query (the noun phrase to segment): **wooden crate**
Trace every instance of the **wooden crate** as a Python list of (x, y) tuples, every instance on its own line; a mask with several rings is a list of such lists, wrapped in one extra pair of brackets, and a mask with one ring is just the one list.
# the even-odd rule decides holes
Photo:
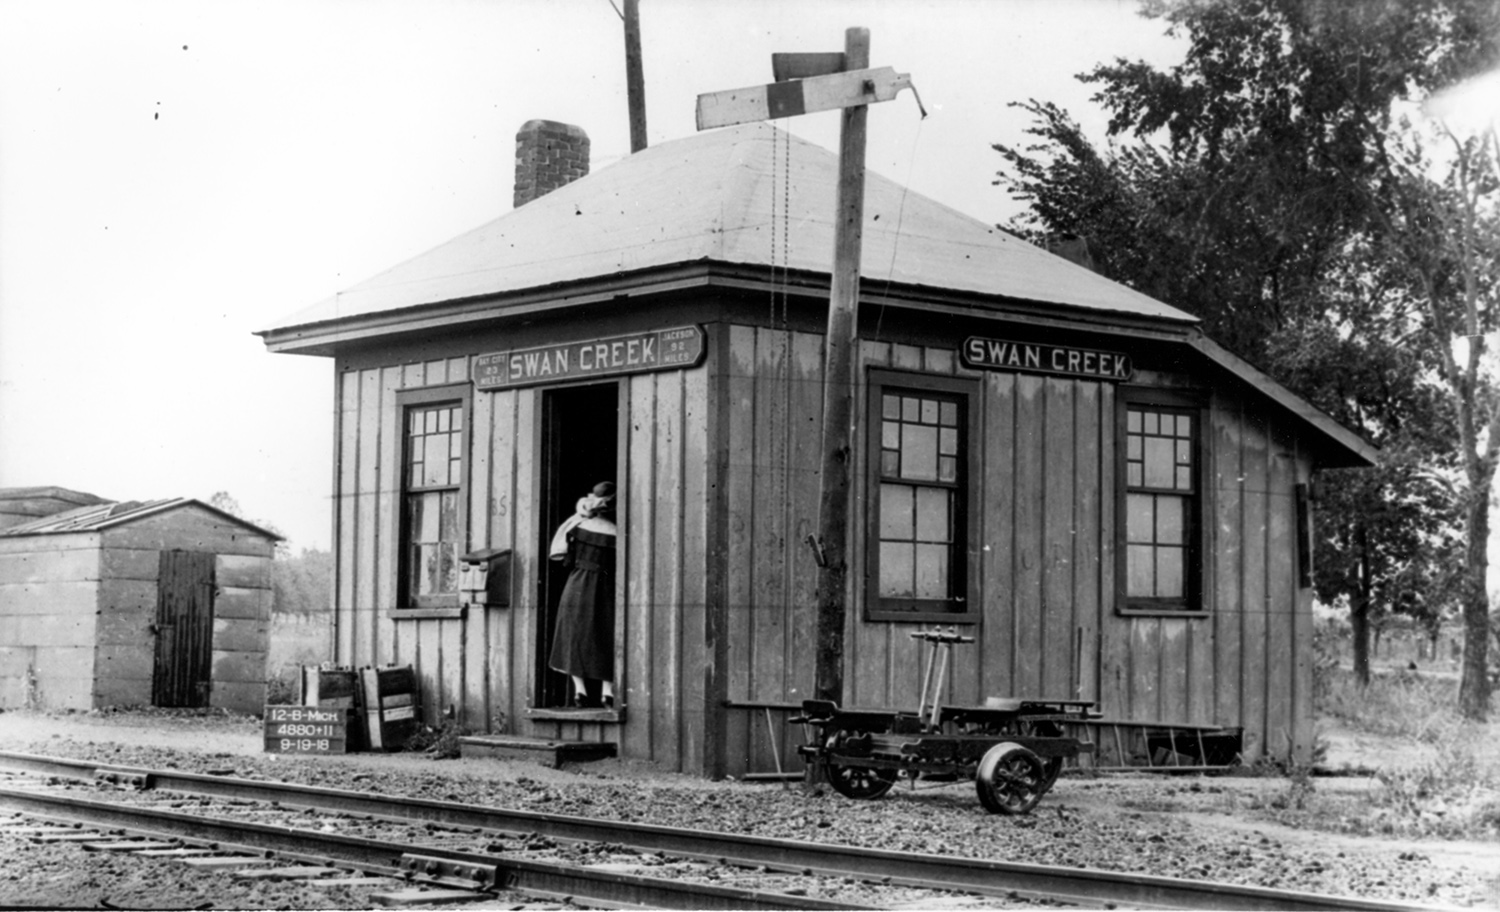
[(330, 708), (358, 709), (358, 683), (356, 671), (352, 668), (313, 666), (302, 666), (301, 673), (301, 705)]
[(363, 713), (370, 750), (398, 751), (418, 726), (416, 682), (413, 668), (409, 666), (391, 666), (382, 668), (367, 667), (361, 670)]

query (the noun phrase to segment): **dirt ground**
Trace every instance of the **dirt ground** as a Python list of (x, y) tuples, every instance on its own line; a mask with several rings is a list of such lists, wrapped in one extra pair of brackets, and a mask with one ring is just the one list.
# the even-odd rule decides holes
[[(369, 754), (308, 758), (264, 754), (258, 718), (154, 712), (54, 714), (0, 711), (0, 743), (5, 749), (72, 756), (117, 757), (123, 765), (178, 765), (188, 770), (212, 768), (343, 788), (360, 781), (394, 783), (405, 793), (534, 805), (553, 813), (596, 814), (601, 806), (649, 820), (675, 803), (684, 808), (676, 823), (794, 838), (816, 838), (916, 851), (945, 851), (956, 825), (986, 839), (1020, 839), (1027, 846), (1046, 836), (1052, 844), (1033, 861), (1117, 868), (1181, 877), (1224, 879), (1350, 895), (1413, 899), (1452, 905), (1500, 909), (1500, 843), (1346, 835), (1335, 827), (1288, 826), (1266, 811), (1295, 791), (1287, 779), (1276, 776), (1165, 777), (1144, 775), (1063, 778), (1031, 818), (1000, 822), (977, 811), (971, 786), (956, 785), (883, 802), (848, 802), (835, 796), (810, 804), (777, 785), (708, 781), (615, 759), (554, 769), (530, 762), (479, 759), (437, 760), (418, 753)], [(1361, 770), (1357, 775), (1317, 776), (1313, 784), (1323, 804), (1350, 815), (1364, 814), (1379, 782), (1368, 770), (1414, 762), (1417, 748), (1337, 729), (1324, 729), (1327, 770)], [(980, 857), (1009, 857), (1013, 850), (998, 842)], [(920, 830), (940, 815), (950, 818), (929, 835)]]

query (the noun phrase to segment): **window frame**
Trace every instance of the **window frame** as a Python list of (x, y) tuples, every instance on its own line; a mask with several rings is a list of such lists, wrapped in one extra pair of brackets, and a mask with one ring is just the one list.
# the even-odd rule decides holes
[[(1212, 528), (1213, 502), (1208, 465), (1209, 458), (1208, 435), (1211, 413), (1209, 392), (1121, 386), (1117, 392), (1115, 422), (1115, 608), (1117, 614), (1126, 616), (1207, 617), (1211, 613), (1206, 594), (1210, 589), (1212, 547), (1209, 538)], [(1128, 444), (1128, 412), (1133, 407), (1168, 409), (1190, 413), (1195, 423), (1191, 444), (1193, 493), (1188, 499), (1185, 520), (1184, 596), (1180, 598), (1133, 597), (1128, 594), (1129, 576), (1128, 551), (1128, 495), (1132, 492), (1127, 480)]]
[(444, 616), (461, 611), (459, 591), (414, 598), (409, 593), (411, 573), (410, 550), (409, 468), (407, 446), (409, 416), (413, 410), (446, 404), (456, 404), (462, 412), (463, 424), (460, 433), (461, 463), (457, 488), (457, 521), (460, 532), (458, 543), (459, 556), (469, 552), (468, 503), (471, 463), (472, 385), (465, 383), (396, 390), (396, 463), (398, 475), (396, 489), (399, 516), (396, 534), (396, 580), (394, 614), (409, 618), (421, 615)]
[[(980, 383), (975, 379), (878, 368), (869, 368), (866, 382), (865, 485), (864, 515), (865, 519), (864, 615), (866, 621), (957, 624), (978, 624), (982, 615), (978, 582), (979, 561), (972, 560), (969, 552), (979, 539), (980, 510), (971, 505), (977, 493), (980, 440)], [(879, 591), (880, 568), (881, 448), (882, 396), (889, 388), (959, 398), (960, 458), (956, 473), (953, 525), (955, 538), (950, 559), (950, 579), (957, 583), (962, 595), (942, 600), (884, 598)], [(962, 611), (940, 610), (930, 606), (962, 603)]]

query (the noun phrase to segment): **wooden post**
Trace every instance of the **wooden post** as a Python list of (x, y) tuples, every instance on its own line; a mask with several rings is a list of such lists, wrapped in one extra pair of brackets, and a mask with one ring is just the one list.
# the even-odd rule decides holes
[(639, 15), (639, 0), (624, 0), (624, 22), (627, 93), (632, 154), (647, 147), (644, 84)]
[[(836, 207), (834, 253), (824, 360), (824, 387), (819, 522), (823, 560), (818, 572), (816, 653), (814, 690), (816, 698), (842, 703), (843, 688), (842, 671), (849, 560), (848, 520), (854, 419), (855, 352), (862, 235), (867, 105), (859, 104), (842, 109)], [(845, 70), (867, 69), (869, 65), (869, 29), (855, 27), (845, 30)]]

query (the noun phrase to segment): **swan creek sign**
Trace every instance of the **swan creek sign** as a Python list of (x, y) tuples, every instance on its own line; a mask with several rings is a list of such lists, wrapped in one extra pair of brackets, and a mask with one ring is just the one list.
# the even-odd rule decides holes
[(702, 361), (706, 350), (704, 330), (697, 326), (683, 326), (669, 329), (478, 355), (475, 363), (474, 380), (476, 389), (489, 390), (524, 386), (583, 378), (629, 374), (694, 367)]
[(1133, 366), (1128, 354), (1071, 347), (1009, 341), (969, 336), (960, 350), (962, 362), (970, 368), (1056, 375), (1116, 382), (1128, 382), (1133, 377)]

